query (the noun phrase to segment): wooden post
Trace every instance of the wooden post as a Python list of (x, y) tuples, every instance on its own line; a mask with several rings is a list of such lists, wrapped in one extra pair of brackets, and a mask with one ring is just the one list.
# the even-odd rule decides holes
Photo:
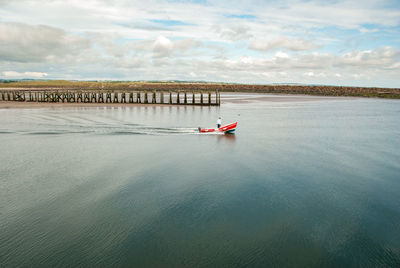
[(164, 104), (164, 93), (162, 90), (160, 93), (160, 100), (161, 104)]
[(137, 99), (137, 103), (141, 103), (141, 92), (139, 91), (140, 92), (136, 92)]
[(92, 103), (95, 102), (96, 104), (97, 100), (97, 93), (95, 92), (90, 92), (89, 95), (90, 101), (88, 101)]
[(184, 97), (184, 104), (187, 104), (187, 93), (185, 90)]
[(172, 104), (172, 93), (173, 92), (169, 91), (169, 104)]
[(104, 103), (104, 92), (100, 91), (99, 94), (97, 102), (100, 103)]
[(77, 100), (76, 92), (71, 92), (70, 95), (70, 101), (74, 103), (78, 101)]
[(130, 103), (134, 103), (133, 94), (133, 92), (130, 92), (129, 95), (129, 101)]
[(211, 105), (211, 92), (208, 92), (208, 104)]
[(155, 104), (157, 103), (156, 94), (155, 90), (154, 92), (153, 90), (152, 97), (152, 103)]
[(81, 102), (82, 104), (83, 100), (83, 94), (82, 96), (83, 93), (82, 92), (78, 92), (77, 101), (77, 102)]
[(178, 91), (177, 94), (177, 104), (180, 104), (180, 91)]
[(147, 104), (148, 104), (148, 93), (146, 90), (144, 93), (144, 103)]
[(205, 104), (203, 102), (203, 93), (201, 90), (200, 94), (201, 94), (200, 103), (201, 105)]

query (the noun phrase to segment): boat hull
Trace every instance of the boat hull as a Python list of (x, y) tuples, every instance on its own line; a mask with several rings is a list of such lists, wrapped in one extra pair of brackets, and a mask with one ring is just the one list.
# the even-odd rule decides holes
[(199, 128), (199, 131), (202, 133), (210, 133), (215, 132), (220, 133), (233, 134), (235, 131), (237, 126), (237, 122), (235, 122), (219, 128), (215, 129), (211, 129)]

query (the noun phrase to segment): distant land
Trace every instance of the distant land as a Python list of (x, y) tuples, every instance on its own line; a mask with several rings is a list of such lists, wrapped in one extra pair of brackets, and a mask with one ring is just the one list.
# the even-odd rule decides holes
[(25, 89), (35, 89), (50, 90), (60, 89), (83, 90), (87, 89), (118, 90), (126, 89), (139, 90), (217, 90), (221, 92), (265, 93), (280, 94), (298, 94), (328, 96), (347, 96), (387, 98), (400, 99), (400, 88), (355, 87), (345, 86), (317, 85), (293, 84), (246, 84), (196, 81), (155, 81), (78, 81), (56, 80), (32, 80), (28, 79), (8, 80), (0, 79), (0, 90)]

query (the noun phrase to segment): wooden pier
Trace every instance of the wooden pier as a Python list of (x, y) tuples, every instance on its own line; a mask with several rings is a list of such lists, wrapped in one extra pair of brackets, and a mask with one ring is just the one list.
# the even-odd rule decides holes
[(69, 103), (119, 103), (142, 104), (156, 104), (161, 105), (165, 104), (174, 105), (190, 105), (213, 106), (220, 106), (220, 94), (217, 90), (211, 91), (200, 90), (194, 91), (184, 91), (180, 90), (174, 91), (148, 91), (120, 90), (116, 91), (104, 90), (79, 90), (75, 89), (65, 90), (43, 90), (37, 89), (25, 90), (6, 90), (0, 89), (0, 101), (33, 102)]

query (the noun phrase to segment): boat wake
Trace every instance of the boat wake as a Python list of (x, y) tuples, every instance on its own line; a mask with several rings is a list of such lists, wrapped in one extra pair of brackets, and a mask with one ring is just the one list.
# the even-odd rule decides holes
[(19, 121), (15, 120), (6, 125), (0, 127), (0, 135), (16, 134), (23, 135), (200, 135), (216, 135), (225, 134), (216, 132), (212, 133), (200, 133), (197, 127), (162, 126), (154, 126), (143, 124), (123, 121), (112, 117), (102, 116), (89, 116), (83, 113), (75, 113), (67, 115), (60, 113), (44, 114), (39, 111), (34, 111), (34, 113), (24, 114), (25, 119), (24, 123), (19, 123)]
[(5, 129), (0, 129), (0, 135), (5, 134), (37, 135), (69, 135), (76, 134), (107, 135), (195, 135), (200, 134), (197, 128), (166, 127), (155, 127), (140, 125), (124, 125), (120, 126), (102, 125), (92, 125), (90, 126), (80, 125), (62, 126), (64, 127), (56, 126), (37, 125), (31, 129), (26, 127), (19, 129), (13, 131)]

